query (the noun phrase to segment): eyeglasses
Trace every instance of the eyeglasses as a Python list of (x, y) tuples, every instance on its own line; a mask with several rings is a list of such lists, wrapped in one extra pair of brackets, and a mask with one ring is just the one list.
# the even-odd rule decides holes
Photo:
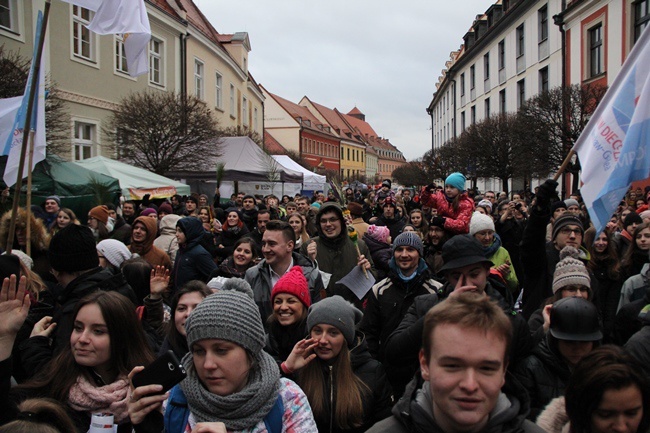
[(321, 219), (320, 222), (322, 224), (333, 224), (339, 221), (339, 218), (335, 217), (330, 217), (332, 218), (325, 219)]
[(561, 234), (566, 235), (575, 234), (576, 236), (578, 235), (582, 235), (582, 230), (578, 228), (573, 228), (565, 227), (560, 230), (560, 232)]
[(562, 289), (562, 290), (571, 294), (575, 294), (579, 291), (583, 293), (589, 293), (590, 289), (586, 287), (582, 286), (578, 287), (574, 286), (568, 286), (563, 288)]

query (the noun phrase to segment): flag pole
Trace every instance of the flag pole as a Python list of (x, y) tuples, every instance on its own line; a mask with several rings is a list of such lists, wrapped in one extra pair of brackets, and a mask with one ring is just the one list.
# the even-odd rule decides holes
[[(51, 0), (45, 0), (41, 33), (39, 37), (36, 55), (32, 61), (35, 62), (31, 79), (29, 98), (23, 131), (23, 136), (16, 184), (14, 188), (14, 194), (12, 210), (12, 215), (7, 242), (7, 249), (11, 250), (13, 246), (16, 224), (17, 214), (19, 206), (21, 188), (29, 135), (28, 131), (30, 130), (35, 98), (38, 98), (38, 88), (42, 55), (50, 10)], [(27, 216), (26, 223), (28, 226), (30, 221), (29, 214), (30, 208), (27, 208)]]
[[(26, 227), (26, 242), (25, 253), (31, 257), (31, 226), (30, 222), (31, 205), (32, 191), (31, 193), (32, 185), (32, 170), (30, 169), (28, 173), (27, 183), (26, 202), (26, 216), (27, 220)], [(35, 140), (35, 132), (30, 130), (29, 150), (28, 167), (32, 168)]]
[(558, 179), (566, 169), (571, 159), (575, 153), (575, 152), (572, 148), (567, 155), (559, 169), (556, 173), (553, 178), (554, 181), (557, 181)]

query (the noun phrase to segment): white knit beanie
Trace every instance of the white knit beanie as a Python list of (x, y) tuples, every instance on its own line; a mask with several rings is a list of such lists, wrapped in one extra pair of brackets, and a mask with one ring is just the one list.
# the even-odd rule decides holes
[(123, 262), (133, 257), (132, 254), (125, 244), (115, 239), (106, 239), (99, 242), (96, 247), (98, 252), (104, 256), (110, 264), (118, 268), (122, 265)]
[(478, 232), (485, 230), (490, 230), (495, 231), (495, 226), (492, 217), (483, 214), (479, 212), (474, 212), (471, 218), (470, 225), (470, 234), (472, 236)]

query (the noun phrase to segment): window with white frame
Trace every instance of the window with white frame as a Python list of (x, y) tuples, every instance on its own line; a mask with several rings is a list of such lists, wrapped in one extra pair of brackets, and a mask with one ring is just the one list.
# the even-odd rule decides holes
[(499, 112), (502, 114), (506, 113), (506, 90), (504, 89), (499, 92)]
[(589, 74), (587, 78), (598, 76), (604, 72), (604, 61), (603, 28), (602, 23), (599, 23), (588, 30), (588, 38)]
[(93, 17), (94, 13), (87, 9), (79, 6), (72, 6), (73, 10), (73, 52), (74, 56), (88, 61), (95, 62), (95, 40), (94, 33), (90, 31), (87, 27), (90, 23)]
[(115, 42), (115, 71), (121, 73), (128, 74), (127, 60), (126, 58), (123, 35), (119, 34), (114, 36)]
[(248, 101), (246, 97), (242, 95), (242, 118), (243, 116), (242, 122), (244, 126), (248, 126), (249, 122), (248, 117)]
[(89, 123), (74, 121), (74, 127), (73, 156), (74, 160), (81, 160), (93, 157), (95, 152), (95, 147), (96, 125)]
[(164, 86), (164, 67), (163, 63), (164, 57), (164, 42), (154, 37), (152, 37), (149, 43), (149, 83), (158, 86)]
[(17, 15), (18, 15), (17, 8), (18, 10), (17, 0), (0, 0), (0, 29), (4, 29), (10, 31), (14, 33), (18, 33), (18, 26), (19, 24)]
[(194, 64), (194, 72), (195, 92), (195, 96), (200, 99), (204, 99), (204, 63), (198, 59), (195, 59)]
[(498, 44), (498, 66), (499, 70), (501, 70), (505, 68), (505, 40), (501, 40)]
[(236, 110), (235, 103), (235, 88), (233, 84), (230, 84), (230, 115), (234, 117), (235, 117)]
[(254, 131), (258, 131), (258, 109), (259, 108), (255, 107), (253, 113), (253, 129)]
[(516, 28), (516, 37), (517, 41), (516, 50), (516, 56), (519, 57), (523, 56), (525, 52), (525, 39), (524, 24), (522, 24)]
[(650, 0), (637, 0), (633, 2), (634, 36), (634, 43), (638, 40), (642, 32), (650, 21)]
[(463, 72), (460, 76), (460, 95), (463, 96), (465, 95), (465, 75)]
[(475, 81), (476, 76), (475, 71), (475, 65), (472, 65), (470, 68), (470, 89), (474, 89), (475, 87)]
[(547, 4), (538, 10), (538, 42), (544, 42), (548, 37), (549, 30), (548, 13), (548, 9)]
[(215, 75), (215, 107), (221, 109), (223, 108), (223, 77), (220, 73), (216, 72)]
[(487, 53), (485, 53), (483, 58), (484, 62), (484, 80), (488, 80), (490, 77), (490, 56), (488, 51)]
[(485, 116), (486, 118), (490, 118), (490, 98), (486, 98), (484, 102), (484, 106)]
[(523, 105), (524, 105), (526, 99), (525, 92), (525, 80), (523, 79), (517, 82), (517, 108), (519, 108)]
[(472, 125), (474, 125), (476, 122), (476, 106), (472, 106), (470, 109), (470, 120)]
[(548, 66), (545, 67), (539, 70), (539, 91), (540, 93), (547, 92), (549, 89), (549, 71)]

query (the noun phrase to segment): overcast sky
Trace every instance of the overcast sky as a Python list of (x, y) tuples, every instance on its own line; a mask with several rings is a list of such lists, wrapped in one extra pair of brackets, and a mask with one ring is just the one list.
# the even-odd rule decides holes
[(366, 119), (380, 136), (388, 138), (409, 160), (422, 156), (431, 146), (430, 118), (426, 112), (440, 74), (451, 51), (458, 49), (466, 32), (477, 15), (486, 11), (493, 0), (444, 1), (440, 0), (337, 0), (315, 1), (277, 0), (194, 0), (219, 33), (248, 32), (252, 49), (249, 58), (249, 69), (255, 79), (271, 92), (297, 103), (305, 94), (313, 101), (346, 113), (356, 106), (366, 115)]

